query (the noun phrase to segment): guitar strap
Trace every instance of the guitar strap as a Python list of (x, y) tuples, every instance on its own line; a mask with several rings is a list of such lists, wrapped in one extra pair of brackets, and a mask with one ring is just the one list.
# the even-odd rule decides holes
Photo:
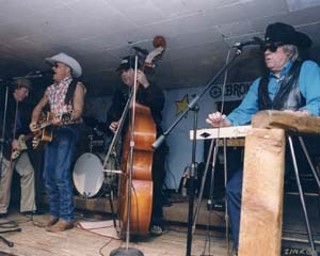
[(70, 84), (67, 91), (65, 99), (65, 104), (68, 104), (73, 105), (73, 97), (77, 84), (80, 81), (76, 79), (73, 79)]
[[(81, 82), (81, 81), (77, 79), (73, 79), (69, 85), (69, 86), (67, 90), (65, 99), (64, 103), (69, 105), (72, 106), (72, 110), (74, 108), (73, 103), (73, 99), (76, 87), (79, 82)], [(74, 125), (78, 124), (78, 121), (77, 121), (73, 123), (69, 123), (69, 125)]]

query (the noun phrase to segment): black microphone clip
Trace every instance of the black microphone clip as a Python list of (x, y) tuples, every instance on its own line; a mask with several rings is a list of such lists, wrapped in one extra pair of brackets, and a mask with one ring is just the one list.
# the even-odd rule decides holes
[(263, 41), (259, 38), (257, 37), (253, 37), (253, 40), (251, 40), (243, 42), (238, 42), (236, 43), (232, 46), (233, 48), (242, 49), (242, 47), (251, 45), (254, 46), (262, 46)]

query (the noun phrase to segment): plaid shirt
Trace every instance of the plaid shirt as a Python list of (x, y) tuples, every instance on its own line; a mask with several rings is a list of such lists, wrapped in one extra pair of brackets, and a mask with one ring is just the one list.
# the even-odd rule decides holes
[(50, 85), (47, 89), (47, 94), (49, 102), (51, 112), (58, 115), (66, 112), (71, 110), (73, 106), (67, 106), (69, 105), (65, 104), (65, 99), (68, 88), (73, 78), (69, 77), (64, 79), (58, 84), (54, 84)]

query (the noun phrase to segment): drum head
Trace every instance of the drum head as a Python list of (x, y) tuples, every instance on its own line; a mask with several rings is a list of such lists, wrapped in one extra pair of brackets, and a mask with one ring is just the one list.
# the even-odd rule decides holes
[(83, 153), (77, 160), (74, 167), (73, 174), (73, 179), (75, 187), (80, 194), (87, 198), (93, 197), (99, 192), (103, 185), (104, 179), (103, 167), (100, 158), (95, 155), (91, 153)]

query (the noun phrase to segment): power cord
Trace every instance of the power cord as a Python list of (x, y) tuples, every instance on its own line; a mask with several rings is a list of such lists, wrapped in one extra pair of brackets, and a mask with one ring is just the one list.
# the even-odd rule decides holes
[[(19, 226), (16, 222), (12, 221), (7, 221), (9, 222), (4, 222), (0, 223), (0, 230), (0, 234), (7, 233), (16, 232), (21, 232), (22, 229)], [(0, 235), (0, 240), (10, 247), (13, 247), (14, 245), (14, 243), (8, 240), (2, 236)], [(5, 230), (1, 230), (2, 229), (7, 229)]]

